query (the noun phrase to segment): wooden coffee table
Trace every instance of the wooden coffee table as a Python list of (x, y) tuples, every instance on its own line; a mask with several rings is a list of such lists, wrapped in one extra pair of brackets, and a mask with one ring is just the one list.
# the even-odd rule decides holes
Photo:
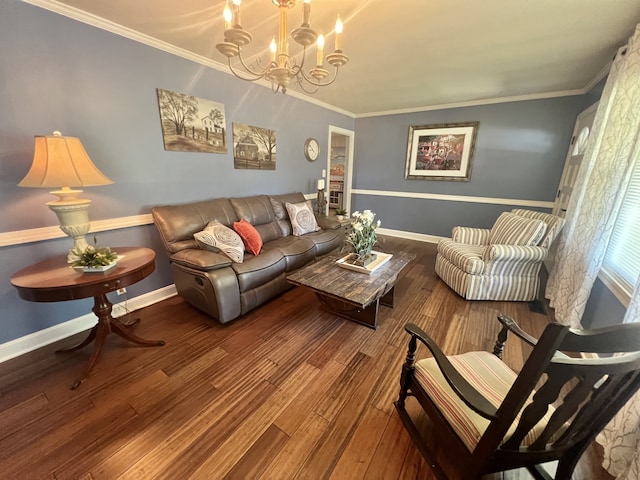
[(362, 324), (374, 329), (378, 327), (377, 318), (379, 304), (393, 307), (394, 288), (399, 273), (416, 255), (412, 253), (401, 252), (393, 254), (391, 259), (377, 270), (370, 274), (355, 272), (338, 266), (335, 262), (345, 254), (330, 255), (314, 263), (308, 265), (296, 271), (286, 278), (289, 283), (311, 289), (317, 296), (323, 309), (337, 315)]

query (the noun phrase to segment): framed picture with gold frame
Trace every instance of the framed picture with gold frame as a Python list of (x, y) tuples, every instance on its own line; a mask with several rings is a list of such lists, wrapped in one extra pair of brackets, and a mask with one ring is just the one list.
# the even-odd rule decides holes
[(465, 181), (469, 181), (471, 176), (472, 164), (479, 122), (468, 122), (464, 123), (414, 126), (409, 127), (409, 135), (406, 164), (405, 179)]

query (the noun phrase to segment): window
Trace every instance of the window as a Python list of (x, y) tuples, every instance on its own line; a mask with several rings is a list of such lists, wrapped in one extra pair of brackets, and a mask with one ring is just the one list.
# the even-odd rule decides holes
[(604, 275), (603, 281), (623, 303), (627, 304), (640, 275), (640, 162), (636, 158), (628, 187), (619, 210), (615, 225), (603, 263)]

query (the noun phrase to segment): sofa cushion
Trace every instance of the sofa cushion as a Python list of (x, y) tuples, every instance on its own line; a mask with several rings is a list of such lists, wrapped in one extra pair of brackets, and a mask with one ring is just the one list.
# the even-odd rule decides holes
[(300, 192), (270, 196), (269, 197), (278, 224), (281, 229), (282, 236), (288, 236), (292, 235), (292, 229), (285, 203), (298, 203), (306, 201), (304, 195)]
[(262, 239), (263, 243), (273, 240), (282, 236), (282, 233), (278, 224), (270, 201), (268, 197), (264, 195), (259, 195), (255, 196), (228, 199), (239, 219), (244, 219), (255, 227)]
[(319, 257), (327, 254), (340, 247), (344, 244), (344, 238), (342, 230), (320, 230), (315, 232), (309, 233), (301, 237), (302, 238), (312, 241), (315, 245), (316, 249), (316, 256)]
[(234, 222), (233, 228), (243, 241), (246, 251), (247, 251), (254, 255), (258, 255), (263, 245), (263, 241), (259, 233), (250, 223), (243, 219), (238, 222)]
[(314, 261), (316, 253), (315, 243), (309, 239), (302, 237), (289, 236), (277, 239), (267, 243), (264, 247), (263, 251), (267, 249), (274, 249), (279, 251), (285, 257), (286, 263), (286, 271), (289, 272), (298, 269), (305, 265)]
[(480, 245), (472, 245), (460, 243), (447, 239), (439, 240), (437, 248), (438, 253), (448, 260), (449, 262), (468, 274), (482, 274), (486, 265), (483, 260), (483, 253), (487, 247)]
[(263, 249), (259, 255), (255, 256), (250, 254), (246, 255), (243, 263), (233, 263), (231, 266), (237, 276), (239, 288), (241, 293), (258, 287), (272, 280), (285, 272), (286, 268), (286, 261), (282, 253), (274, 249)]
[(203, 231), (195, 233), (194, 237), (198, 243), (202, 243), (212, 247), (219, 248), (221, 252), (228, 256), (233, 262), (242, 263), (244, 254), (244, 245), (240, 236), (233, 230), (216, 221), (212, 221), (207, 225)]
[(291, 223), (293, 230), (293, 235), (298, 236), (313, 232), (320, 230), (314, 215), (310, 202), (304, 201), (305, 202), (293, 203), (287, 203), (285, 204)]
[(514, 245), (529, 246), (536, 246), (542, 240), (547, 228), (547, 224), (540, 220), (527, 218), (508, 212), (504, 212), (499, 216), (491, 230), (489, 244), (496, 244)]

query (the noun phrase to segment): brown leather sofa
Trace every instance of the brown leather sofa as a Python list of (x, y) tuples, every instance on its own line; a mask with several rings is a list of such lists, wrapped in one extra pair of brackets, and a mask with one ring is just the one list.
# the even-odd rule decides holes
[[(221, 198), (185, 204), (159, 206), (152, 208), (152, 214), (169, 256), (171, 269), (177, 291), (189, 303), (213, 317), (221, 323), (226, 323), (246, 313), (291, 287), (285, 279), (288, 274), (341, 247), (344, 243), (344, 234), (337, 220), (323, 217), (317, 218), (322, 230), (300, 236), (294, 236), (284, 202), (296, 203), (305, 201), (304, 194), (299, 193), (271, 196), (262, 195), (239, 198)], [(244, 219), (253, 225), (263, 240), (263, 249), (255, 256), (246, 252), (242, 263), (232, 262), (226, 255), (199, 248), (194, 238), (194, 234), (204, 229), (210, 221), (215, 220), (231, 228), (239, 219)]]

